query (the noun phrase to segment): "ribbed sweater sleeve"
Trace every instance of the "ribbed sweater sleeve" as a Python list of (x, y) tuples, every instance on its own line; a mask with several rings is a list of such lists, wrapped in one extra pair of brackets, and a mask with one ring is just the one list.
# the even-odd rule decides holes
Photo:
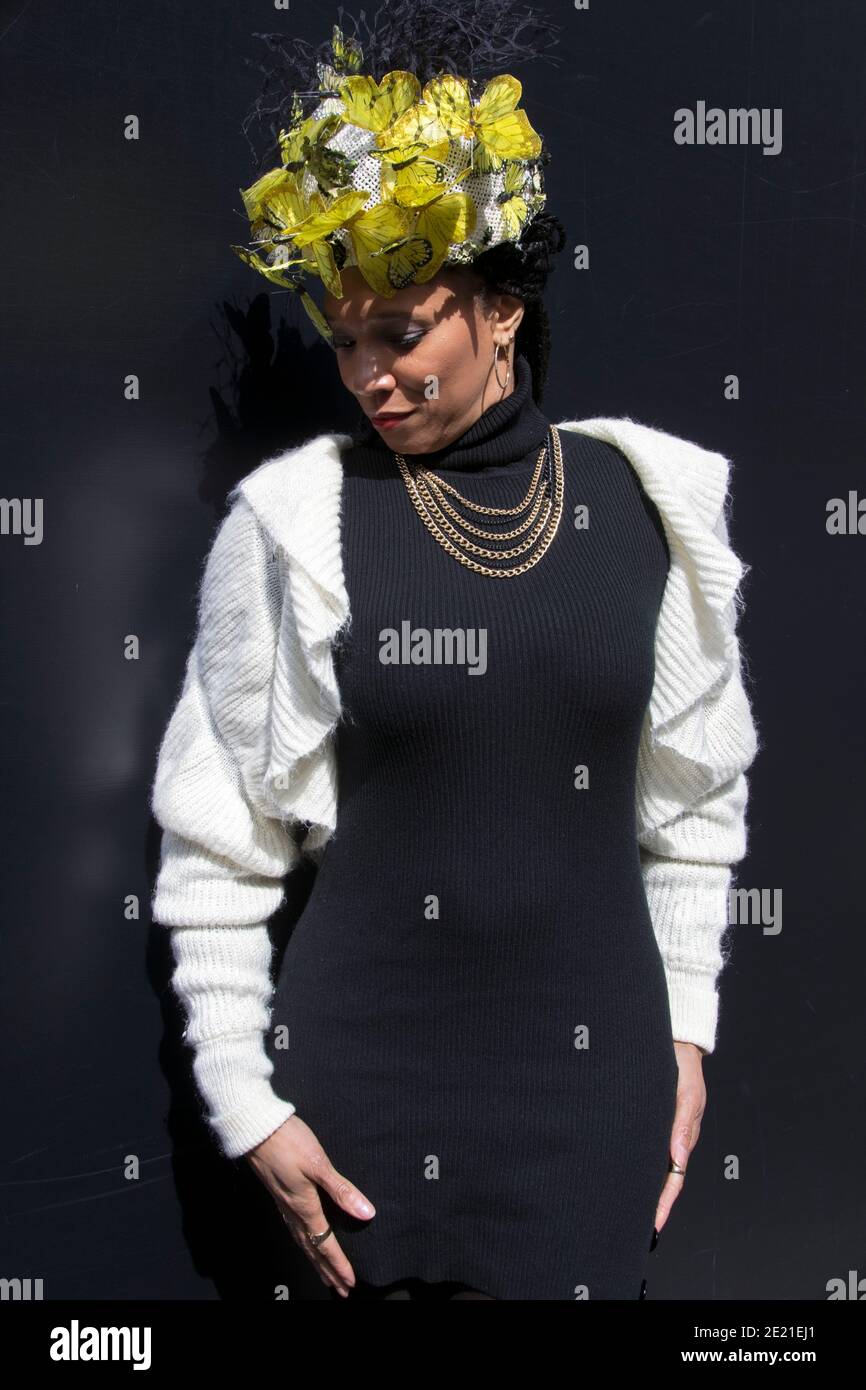
[[(727, 679), (702, 702), (700, 713), (707, 747), (713, 750), (714, 764), (720, 773), (711, 792), (698, 791), (697, 770), (662, 743), (642, 758), (639, 774), (648, 784), (664, 789), (676, 784), (680, 790), (678, 813), (653, 829), (639, 835), (641, 862), (646, 895), (667, 978), (674, 1040), (696, 1043), (709, 1054), (715, 1048), (719, 1009), (718, 979), (726, 961), (724, 936), (729, 923), (728, 904), (734, 866), (746, 855), (748, 786), (745, 774), (758, 748), (757, 733), (742, 677), (742, 653), (736, 632), (737, 608), (733, 599), (728, 609), (730, 669)], [(723, 509), (714, 530), (726, 547), (729, 543), (727, 518)]]
[(284, 900), (284, 877), (298, 861), (299, 851), (284, 823), (264, 811), (252, 794), (267, 759), (268, 710), (283, 598), (278, 566), (250, 505), (240, 496), (221, 525), (209, 553), (200, 590), (197, 635), (188, 659), (182, 690), (162, 740), (151, 797), (152, 810), (163, 831), (160, 866), (152, 900), (153, 920), (170, 928), (175, 970), (171, 982), (186, 1011), (186, 1038), (194, 1050), (193, 1071), (209, 1125), (226, 1157), (237, 1157), (255, 1147), (295, 1112), (294, 1105), (278, 1097), (269, 1083), (274, 1068), (264, 1048), (264, 1035), (270, 1021), (271, 945), (266, 922)]

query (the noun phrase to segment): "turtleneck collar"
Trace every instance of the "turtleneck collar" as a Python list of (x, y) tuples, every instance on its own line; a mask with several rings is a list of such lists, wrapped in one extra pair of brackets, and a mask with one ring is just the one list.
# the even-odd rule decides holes
[[(545, 440), (549, 422), (534, 400), (532, 394), (532, 371), (527, 358), (521, 354), (515, 358), (514, 389), (510, 394), (487, 408), (472, 425), (445, 448), (423, 454), (406, 455), (407, 460), (422, 460), (424, 466), (438, 471), (455, 470), (470, 472), (501, 468), (506, 465), (520, 461), (533, 451), (540, 449)], [(371, 425), (357, 441), (368, 447), (377, 447), (387, 452), (394, 452), (388, 444)]]

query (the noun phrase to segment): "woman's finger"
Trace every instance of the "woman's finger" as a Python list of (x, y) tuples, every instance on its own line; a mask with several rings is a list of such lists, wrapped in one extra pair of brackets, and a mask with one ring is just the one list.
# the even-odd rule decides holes
[(349, 1214), (360, 1219), (367, 1220), (375, 1216), (375, 1208), (358, 1188), (334, 1167), (323, 1148), (317, 1147), (309, 1157), (304, 1170), (307, 1176), (319, 1187), (323, 1188), (337, 1205)]
[(315, 1187), (310, 1187), (308, 1195), (298, 1194), (285, 1204), (281, 1213), (295, 1240), (317, 1270), (325, 1283), (332, 1285), (341, 1291), (350, 1289), (355, 1283), (354, 1272), (333, 1231), (319, 1246), (313, 1245), (308, 1234), (318, 1235), (325, 1231), (330, 1224), (325, 1216)]
[[(351, 1265), (339, 1244), (322, 1209), (320, 1189), (326, 1190), (338, 1206), (357, 1218), (369, 1219), (375, 1215), (375, 1209), (358, 1189), (334, 1168), (317, 1137), (296, 1112), (276, 1131), (247, 1155), (254, 1170), (270, 1191), (293, 1237), (326, 1282), (344, 1291), (354, 1286), (356, 1279)], [(320, 1245), (314, 1245), (309, 1237), (322, 1235), (329, 1232)]]
[(683, 1189), (684, 1181), (684, 1175), (670, 1173), (665, 1183), (659, 1201), (655, 1218), (655, 1229), (660, 1233), (669, 1217), (672, 1207)]
[(706, 1091), (699, 1059), (695, 1060), (692, 1048), (685, 1048), (681, 1061), (679, 1048), (677, 1053), (680, 1064), (680, 1073), (675, 1114), (670, 1143), (670, 1157), (683, 1172), (669, 1172), (660, 1196), (655, 1219), (656, 1230), (660, 1233), (667, 1221), (673, 1206), (683, 1190), (689, 1160), (698, 1140), (706, 1101)]

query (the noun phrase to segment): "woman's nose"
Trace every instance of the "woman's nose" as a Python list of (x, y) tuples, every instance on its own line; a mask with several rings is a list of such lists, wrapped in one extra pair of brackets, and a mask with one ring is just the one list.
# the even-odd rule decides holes
[(352, 385), (354, 393), (361, 396), (393, 391), (397, 383), (392, 372), (383, 365), (381, 358), (374, 349), (365, 350), (358, 346), (353, 355), (352, 369), (353, 377)]

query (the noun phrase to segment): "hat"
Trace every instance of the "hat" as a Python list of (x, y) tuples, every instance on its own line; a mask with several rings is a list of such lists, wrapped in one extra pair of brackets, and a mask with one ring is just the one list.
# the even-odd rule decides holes
[(395, 68), (378, 79), (365, 72), (362, 46), (334, 25), (328, 61), (316, 61), (318, 104), (305, 116), (299, 93), (293, 93), (291, 120), (278, 136), (281, 162), (240, 192), (250, 225), (250, 243), (231, 247), (246, 263), (275, 284), (298, 293), (306, 311), (323, 338), (332, 342), (331, 330), (305, 285), (316, 276), (337, 299), (343, 296), (340, 270), (355, 265), (375, 293), (389, 298), (406, 285), (427, 283), (443, 266), (470, 265), (484, 251), (506, 240), (519, 244), (525, 228), (545, 205), (543, 167), (549, 157), (520, 103), (523, 85), (508, 72), (481, 80), (440, 72), (423, 83), (410, 71)]

